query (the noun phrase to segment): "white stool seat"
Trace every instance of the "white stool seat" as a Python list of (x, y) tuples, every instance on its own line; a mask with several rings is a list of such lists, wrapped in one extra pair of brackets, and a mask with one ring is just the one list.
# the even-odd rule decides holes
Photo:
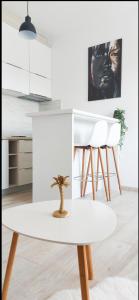
[(109, 130), (108, 136), (106, 144), (108, 147), (113, 147), (119, 144), (120, 137), (120, 133), (121, 127), (120, 123), (114, 123), (116, 124), (112, 124)]
[(100, 120), (95, 123), (88, 125), (87, 130), (86, 127), (85, 128), (84, 123), (80, 123), (75, 129), (74, 142), (74, 146), (85, 146), (90, 145), (95, 148), (97, 148), (105, 144), (107, 139), (108, 127), (107, 122), (104, 120)]
[[(104, 170), (100, 147), (105, 144), (107, 139), (108, 125), (106, 121), (104, 120), (99, 120), (91, 127), (90, 126), (88, 131), (85, 136), (84, 128), (83, 127), (83, 131), (80, 130), (82, 133), (82, 137), (78, 136), (78, 131), (76, 127), (76, 133), (74, 137), (74, 158), (76, 153), (76, 149), (78, 149), (82, 150), (82, 166), (81, 187), (81, 197), (85, 195), (87, 184), (89, 172), (90, 166), (91, 168), (92, 186), (92, 190), (93, 198), (95, 201), (95, 197), (94, 176), (94, 169), (93, 156), (93, 152), (96, 148), (98, 152), (98, 157), (100, 157), (104, 183), (105, 190), (107, 201), (108, 199), (107, 188), (104, 174)], [(86, 174), (85, 184), (83, 189), (84, 173), (84, 166), (86, 165), (85, 160), (85, 151), (87, 150), (91, 151), (90, 152)], [(80, 145), (78, 142), (80, 137)]]
[(91, 132), (89, 144), (93, 147), (96, 148), (100, 147), (106, 143), (108, 130), (108, 126), (106, 121), (104, 120), (103, 120), (96, 122), (96, 123), (94, 127), (92, 132)]

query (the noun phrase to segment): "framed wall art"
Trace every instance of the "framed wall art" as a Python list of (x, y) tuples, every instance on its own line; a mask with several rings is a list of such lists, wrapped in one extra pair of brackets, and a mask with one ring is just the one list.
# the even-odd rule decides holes
[(121, 97), (121, 72), (122, 66), (121, 68), (122, 62), (122, 39), (118, 39), (111, 42), (107, 42), (96, 46), (89, 47), (88, 50), (88, 101), (94, 101), (98, 100), (114, 98)]

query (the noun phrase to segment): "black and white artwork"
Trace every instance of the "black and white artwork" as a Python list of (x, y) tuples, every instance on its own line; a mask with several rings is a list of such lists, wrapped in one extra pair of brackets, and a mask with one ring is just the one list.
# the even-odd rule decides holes
[(111, 42), (104, 43), (96, 46), (89, 47), (88, 50), (88, 101), (92, 101), (112, 98), (121, 97), (121, 74), (122, 52), (122, 39), (118, 39)]

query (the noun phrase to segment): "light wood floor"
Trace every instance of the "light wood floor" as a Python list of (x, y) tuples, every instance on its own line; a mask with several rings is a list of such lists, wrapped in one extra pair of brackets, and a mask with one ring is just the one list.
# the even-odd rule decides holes
[[(79, 282), (78, 265), (76, 247), (54, 244), (49, 243), (32, 239), (26, 237), (20, 236), (13, 271), (8, 297), (8, 300), (45, 300), (55, 292), (62, 289), (69, 288), (78, 288), (80, 283)], [(95, 278), (90, 285), (91, 287), (108, 276), (121, 276), (137, 280), (138, 274), (138, 248), (137, 244), (138, 236), (138, 228), (137, 224), (138, 218), (138, 201), (137, 193), (135, 192), (124, 191), (122, 196), (114, 193), (112, 201), (109, 205), (113, 208), (117, 215), (118, 219), (118, 223), (116, 231), (111, 237), (104, 241), (93, 245), (93, 259)], [(3, 209), (17, 205), (31, 202), (31, 192), (24, 192), (3, 196)], [(2, 263), (3, 277), (4, 277), (8, 253), (12, 235), (11, 231), (3, 227), (2, 230)], [(100, 201), (103, 199), (102, 195), (99, 195)]]

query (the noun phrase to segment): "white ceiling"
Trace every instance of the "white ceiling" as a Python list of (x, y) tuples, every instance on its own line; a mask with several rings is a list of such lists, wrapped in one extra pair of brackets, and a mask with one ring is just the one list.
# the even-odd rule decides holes
[[(85, 28), (89, 29), (93, 25), (97, 31), (97, 26), (105, 26), (106, 20), (110, 24), (118, 20), (119, 16), (123, 15), (123, 19), (126, 14), (132, 14), (133, 3), (138, 1), (29, 1), (29, 13), (32, 18), (32, 22), (35, 26), (38, 32), (44, 36), (52, 43), (58, 38), (62, 36)], [(26, 14), (26, 1), (3, 1), (3, 7), (16, 16), (21, 17), (23, 21)]]

